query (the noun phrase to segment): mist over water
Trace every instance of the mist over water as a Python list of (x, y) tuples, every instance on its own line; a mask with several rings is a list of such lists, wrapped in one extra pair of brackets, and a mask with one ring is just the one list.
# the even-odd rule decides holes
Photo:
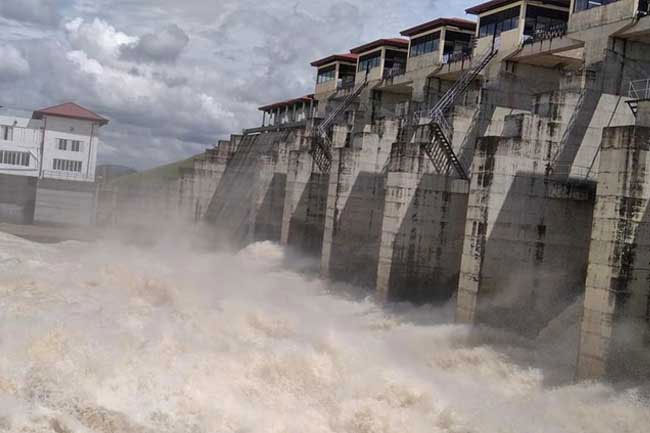
[(288, 265), (283, 249), (270, 243), (255, 244), (238, 253), (199, 252), (173, 242), (145, 249), (111, 242), (44, 245), (0, 234), (0, 432), (248, 432), (299, 433), (352, 432), (366, 433), (471, 432), (648, 432), (650, 409), (638, 388), (616, 388), (600, 383), (572, 384), (578, 305), (569, 309), (545, 330), (536, 341), (523, 340), (500, 331), (453, 325), (449, 308), (396, 306), (385, 311), (369, 301), (331, 294), (323, 282)]

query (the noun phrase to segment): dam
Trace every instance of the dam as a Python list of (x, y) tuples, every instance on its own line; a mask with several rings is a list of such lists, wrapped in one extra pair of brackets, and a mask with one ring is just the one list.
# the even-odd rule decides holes
[(314, 60), (316, 83), (313, 93), (261, 106), (262, 124), (222, 140), (201, 155), (160, 171), (161, 176), (126, 177), (100, 187), (97, 220), (99, 224), (145, 226), (176, 221), (211, 227), (220, 240), (242, 247), (258, 241), (273, 241), (318, 260), (323, 279), (366, 287), (380, 302), (453, 303), (456, 322), (488, 325), (535, 337), (572, 303), (580, 302), (576, 378), (649, 376), (650, 268), (650, 20), (647, 1), (493, 0), (467, 9), (477, 19), (437, 18), (393, 35)]

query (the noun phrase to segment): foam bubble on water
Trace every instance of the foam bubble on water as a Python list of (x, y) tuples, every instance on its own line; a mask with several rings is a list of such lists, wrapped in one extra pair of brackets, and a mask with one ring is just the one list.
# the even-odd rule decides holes
[[(535, 345), (501, 331), (448, 324), (449, 309), (401, 306), (391, 313), (377, 307), (368, 299), (356, 301), (332, 295), (321, 281), (286, 269), (287, 253), (272, 243), (255, 244), (237, 254), (197, 252), (181, 246), (144, 249), (114, 243), (41, 245), (2, 235), (0, 244), (0, 338), (0, 431), (33, 432), (377, 432), (644, 432), (650, 424), (650, 411), (635, 389), (620, 392), (601, 383), (549, 386), (546, 379), (563, 365), (554, 366), (536, 353)], [(551, 355), (560, 326), (548, 330), (537, 343)]]

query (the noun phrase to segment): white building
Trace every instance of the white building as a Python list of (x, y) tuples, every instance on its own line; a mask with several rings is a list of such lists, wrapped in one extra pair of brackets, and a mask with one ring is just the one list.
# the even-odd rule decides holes
[(76, 225), (85, 225), (94, 223), (96, 205), (95, 176), (99, 128), (108, 123), (108, 120), (74, 103), (67, 103), (35, 111), (31, 118), (0, 116), (0, 220), (24, 224), (34, 223)]
[(74, 103), (65, 103), (59, 105), (35, 111), (31, 118), (0, 116), (0, 174), (5, 174), (35, 177), (42, 179), (60, 179), (90, 182), (94, 182), (98, 143), (98, 129), (109, 122), (108, 120)]

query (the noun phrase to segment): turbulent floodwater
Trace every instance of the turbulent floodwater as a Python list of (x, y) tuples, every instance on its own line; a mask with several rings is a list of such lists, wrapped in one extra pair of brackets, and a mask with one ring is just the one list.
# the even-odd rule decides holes
[(445, 309), (394, 307), (389, 313), (366, 301), (330, 295), (322, 283), (287, 267), (282, 249), (270, 244), (256, 244), (237, 254), (198, 253), (179, 245), (166, 245), (146, 250), (110, 243), (91, 245), (76, 243), (42, 245), (0, 234), (0, 432), (297, 432), (417, 433), (422, 432), (618, 432), (647, 432), (650, 425), (650, 407), (635, 388), (613, 389), (603, 384), (561, 385), (571, 374), (575, 359), (575, 306), (532, 343), (488, 328), (476, 330), (448, 323), (451, 314)]

